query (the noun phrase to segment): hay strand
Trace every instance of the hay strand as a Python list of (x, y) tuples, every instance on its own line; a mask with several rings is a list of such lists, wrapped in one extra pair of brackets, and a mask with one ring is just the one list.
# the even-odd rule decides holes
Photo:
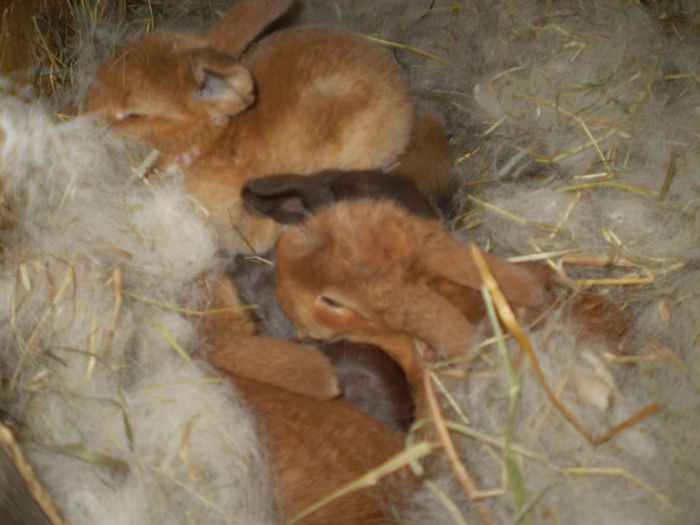
[(476, 245), (473, 242), (470, 246), (473, 255), (485, 284), (491, 294), (498, 309), (499, 316), (513, 336), (529, 357), (531, 366), (540, 384), (550, 401), (573, 427), (592, 445), (598, 445), (610, 439), (616, 434), (655, 412), (661, 407), (655, 402), (649, 405), (618, 425), (598, 437), (594, 437), (585, 427), (563, 404), (558, 398), (549, 385), (540, 366), (539, 362), (529, 341), (522, 329), (505, 298), (499, 288), (495, 279), (490, 271), (484, 258)]

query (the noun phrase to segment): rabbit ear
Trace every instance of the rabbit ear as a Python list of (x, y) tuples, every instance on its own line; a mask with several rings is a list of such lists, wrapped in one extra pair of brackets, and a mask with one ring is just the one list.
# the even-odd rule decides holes
[(248, 181), (242, 188), (241, 195), (246, 210), (253, 214), (266, 216), (285, 224), (295, 224), (305, 219), (325, 204), (332, 202), (334, 198), (326, 178), (314, 176), (290, 175), (275, 175)]
[[(454, 239), (445, 232), (444, 236), (435, 237), (429, 240), (423, 255), (423, 261), (428, 271), (434, 276), (442, 277), (462, 286), (477, 289), (483, 284), (479, 271), (468, 246)], [(483, 253), (485, 259), (506, 298), (515, 305), (530, 308), (541, 308), (547, 303), (547, 293), (546, 288), (538, 278), (526, 269), (490, 253)]]
[(338, 172), (337, 176), (332, 182), (332, 190), (335, 201), (365, 198), (391, 200), (413, 214), (430, 219), (439, 219), (439, 214), (427, 195), (420, 191), (412, 179), (399, 173), (386, 173), (375, 169), (375, 171), (358, 171)]
[(398, 331), (402, 331), (427, 344), (440, 354), (449, 358), (466, 354), (472, 350), (474, 341), (474, 331), (473, 327), (459, 310), (438, 293), (425, 285), (400, 287), (394, 290), (393, 299), (393, 307), (385, 319), (388, 326)]
[(194, 84), (193, 98), (196, 102), (207, 105), (207, 111), (214, 117), (232, 116), (239, 113), (251, 105), (254, 100), (254, 83), (249, 71), (232, 57), (211, 48), (203, 48), (192, 51), (190, 58), (191, 72)]
[(252, 41), (271, 23), (288, 11), (294, 0), (239, 0), (225, 15), (218, 23), (211, 28), (207, 35), (209, 45), (233, 56), (239, 56)]
[(328, 170), (309, 175), (274, 175), (249, 181), (242, 189), (242, 197), (247, 210), (254, 214), (268, 216), (281, 223), (290, 224), (298, 223), (324, 207), (343, 200), (366, 198), (390, 200), (417, 215), (432, 219), (439, 218), (438, 214), (428, 198), (417, 188), (412, 180), (402, 175), (384, 173), (380, 171), (353, 171)]

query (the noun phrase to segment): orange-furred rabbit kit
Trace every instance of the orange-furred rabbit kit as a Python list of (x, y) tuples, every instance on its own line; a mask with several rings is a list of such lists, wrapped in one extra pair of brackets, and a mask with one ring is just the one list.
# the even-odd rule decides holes
[(251, 245), (260, 250), (271, 247), (274, 223), (246, 215), (240, 206), (240, 189), (247, 179), (284, 172), (311, 173), (325, 169), (369, 169), (390, 167), (407, 147), (413, 126), (413, 110), (404, 76), (388, 51), (349, 31), (330, 27), (292, 28), (272, 33), (245, 51), (253, 38), (287, 9), (291, 0), (265, 2), (268, 12), (260, 6), (245, 11), (245, 2), (225, 16), (208, 34), (197, 36), (157, 31), (128, 45), (100, 69), (88, 91), (84, 105), (85, 112), (99, 111), (105, 123), (118, 133), (159, 149), (162, 167), (179, 167), (187, 172), (187, 188), (210, 212), (223, 249), (233, 253)]

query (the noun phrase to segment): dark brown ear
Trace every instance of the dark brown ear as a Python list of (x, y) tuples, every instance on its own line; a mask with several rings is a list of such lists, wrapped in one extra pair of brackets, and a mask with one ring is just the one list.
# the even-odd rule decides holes
[(253, 80), (247, 68), (230, 56), (210, 48), (204, 48), (193, 51), (191, 55), (191, 65), (194, 82), (194, 90), (193, 97), (198, 103), (205, 104), (209, 113), (215, 117), (232, 116), (238, 114), (252, 104), (255, 97)]
[(374, 171), (357, 171), (337, 172), (336, 178), (331, 181), (331, 189), (335, 201), (364, 198), (390, 200), (404, 208), (411, 213), (429, 219), (439, 219), (439, 214), (426, 194), (420, 191), (413, 180), (400, 174), (391, 174), (376, 170)]
[(241, 190), (241, 195), (246, 210), (253, 214), (266, 216), (285, 224), (295, 224), (302, 221), (322, 207), (332, 202), (334, 198), (326, 178), (314, 176), (292, 175), (274, 175), (248, 181)]
[(365, 198), (391, 200), (414, 214), (435, 220), (440, 216), (429, 200), (416, 186), (413, 181), (401, 175), (384, 173), (380, 171), (353, 171), (327, 170), (310, 175), (274, 175), (249, 181), (243, 188), (242, 197), (247, 210), (254, 214), (267, 216), (286, 224), (298, 223), (324, 207), (340, 201)]
[(209, 44), (214, 48), (236, 57), (240, 56), (247, 46), (271, 23), (288, 11), (294, 0), (238, 0), (235, 4), (216, 25), (212, 27), (207, 36)]

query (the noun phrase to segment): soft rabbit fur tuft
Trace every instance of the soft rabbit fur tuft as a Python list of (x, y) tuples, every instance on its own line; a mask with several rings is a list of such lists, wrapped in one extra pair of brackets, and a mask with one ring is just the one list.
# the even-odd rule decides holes
[(166, 184), (155, 180), (148, 184), (130, 181), (129, 158), (123, 147), (83, 118), (59, 124), (36, 102), (27, 102), (2, 94), (0, 122), (0, 185), (2, 189), (2, 255), (0, 259), (0, 353), (6, 410), (19, 425), (29, 458), (71, 524), (200, 523), (271, 524), (274, 510), (267, 486), (263, 449), (259, 447), (250, 416), (231, 387), (175, 348), (194, 350), (198, 344), (194, 323), (168, 305), (197, 309), (206, 301), (193, 282), (213, 267), (216, 247), (202, 217), (176, 179)]

